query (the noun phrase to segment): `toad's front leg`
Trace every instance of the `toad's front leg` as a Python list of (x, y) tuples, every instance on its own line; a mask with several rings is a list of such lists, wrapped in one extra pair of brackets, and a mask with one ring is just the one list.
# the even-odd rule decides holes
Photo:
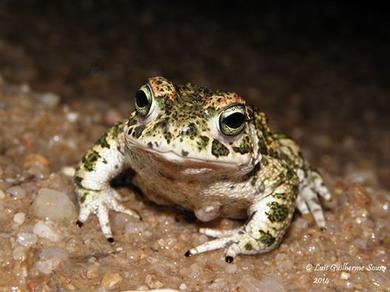
[(89, 151), (85, 154), (76, 171), (74, 178), (75, 188), (80, 205), (80, 211), (77, 223), (80, 228), (88, 218), (91, 213), (96, 214), (99, 220), (102, 232), (109, 242), (114, 242), (109, 221), (109, 209), (128, 214), (133, 217), (140, 219), (139, 215), (134, 211), (126, 208), (120, 203), (121, 197), (110, 185), (110, 181), (114, 177), (126, 166), (127, 162), (124, 146), (125, 144), (123, 131), (125, 126), (123, 122), (115, 126), (102, 136)]
[(255, 254), (268, 252), (276, 247), (280, 242), (287, 229), (290, 224), (295, 208), (295, 202), (298, 190), (298, 177), (290, 172), (283, 177), (287, 178), (283, 181), (270, 180), (269, 185), (265, 190), (265, 195), (261, 196), (253, 203), (248, 212), (249, 218), (246, 224), (240, 228), (226, 231), (219, 231), (211, 229), (201, 229), (200, 232), (211, 237), (217, 237), (217, 239), (207, 242), (186, 252), (185, 256), (190, 256), (204, 252), (227, 247), (225, 261), (232, 262), (235, 256), (239, 254)]

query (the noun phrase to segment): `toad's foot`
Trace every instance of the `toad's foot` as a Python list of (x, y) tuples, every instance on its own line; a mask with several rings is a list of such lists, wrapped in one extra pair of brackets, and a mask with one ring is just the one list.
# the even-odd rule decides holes
[(124, 213), (130, 216), (141, 220), (140, 215), (135, 211), (126, 208), (119, 202), (123, 200), (122, 197), (113, 189), (109, 188), (100, 191), (84, 190), (84, 193), (80, 200), (80, 211), (77, 224), (80, 228), (88, 218), (91, 213), (96, 214), (98, 218), (102, 232), (109, 242), (113, 242), (115, 240), (113, 238), (109, 220), (109, 210), (113, 210), (119, 212)]
[(221, 231), (213, 229), (206, 228), (202, 228), (198, 231), (208, 236), (218, 238), (207, 242), (189, 250), (185, 254), (185, 256), (190, 257), (190, 256), (210, 251), (227, 247), (228, 248), (225, 254), (225, 262), (231, 263), (236, 255), (240, 253), (240, 246), (239, 248), (240, 237), (245, 233), (242, 228), (230, 230)]
[(298, 170), (298, 174), (300, 181), (299, 194), (297, 198), (296, 203), (297, 207), (302, 214), (306, 214), (311, 213), (315, 219), (316, 223), (320, 228), (325, 229), (326, 226), (323, 212), (318, 195), (328, 201), (331, 199), (331, 195), (329, 191), (324, 184), (323, 180), (321, 176), (317, 171), (313, 170), (307, 170), (306, 175), (302, 170)]
[(254, 254), (266, 252), (274, 248), (274, 245), (270, 246), (265, 246), (259, 243), (246, 231), (244, 227), (231, 230), (226, 230), (222, 231), (213, 229), (206, 228), (202, 228), (198, 231), (208, 236), (218, 238), (207, 242), (189, 250), (185, 254), (185, 256), (190, 257), (190, 256), (214, 250), (218, 249), (227, 248), (225, 255), (225, 261), (229, 263), (233, 262), (235, 257), (240, 254)]

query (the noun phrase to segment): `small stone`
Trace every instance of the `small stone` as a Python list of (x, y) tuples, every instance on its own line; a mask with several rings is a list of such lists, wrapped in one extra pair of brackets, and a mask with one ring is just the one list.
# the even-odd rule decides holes
[(20, 261), (24, 261), (26, 258), (26, 254), (27, 248), (23, 246), (16, 246), (13, 251), (12, 254), (14, 260)]
[(187, 289), (187, 285), (184, 283), (182, 283), (181, 285), (180, 283), (179, 290), (183, 291)]
[(41, 103), (46, 106), (49, 107), (53, 107), (59, 104), (60, 100), (60, 96), (54, 93), (44, 93), (37, 96)]
[(99, 268), (99, 266), (95, 264), (91, 264), (93, 265), (88, 266), (86, 274), (87, 278), (90, 279), (97, 278), (99, 274), (98, 272)]
[(0, 199), (4, 199), (5, 198), (5, 194), (4, 191), (0, 189)]
[(125, 230), (126, 234), (130, 234), (139, 233), (145, 230), (145, 225), (143, 223), (139, 222), (131, 222), (126, 225), (126, 229)]
[(75, 168), (70, 166), (66, 166), (62, 168), (61, 171), (65, 176), (72, 177), (75, 175)]
[(55, 247), (51, 247), (40, 251), (42, 252), (38, 255), (40, 260), (36, 262), (36, 267), (38, 271), (45, 274), (49, 274), (58, 267), (58, 266), (61, 262), (66, 261), (69, 257), (67, 251), (61, 248)]
[(24, 223), (26, 215), (25, 217), (25, 213), (21, 212), (19, 212), (15, 214), (13, 218), (13, 221), (18, 225), (22, 225)]
[(103, 288), (112, 289), (116, 287), (122, 280), (122, 278), (119, 273), (107, 272), (103, 277), (101, 284), (101, 285)]
[(17, 242), (21, 245), (25, 247), (29, 247), (34, 245), (38, 240), (37, 236), (35, 234), (26, 232), (22, 232), (17, 235)]
[(44, 219), (49, 219), (53, 221), (60, 222), (69, 222), (75, 214), (75, 208), (73, 203), (65, 193), (61, 192), (51, 189), (45, 188), (39, 189), (39, 191), (37, 196), (34, 201), (32, 206), (34, 215), (39, 218)]
[(346, 272), (342, 272), (340, 275), (340, 278), (344, 280), (348, 280), (350, 278), (350, 274)]
[(52, 258), (54, 259), (44, 260), (40, 260), (36, 262), (35, 266), (39, 272), (43, 273), (44, 274), (49, 274), (54, 270), (56, 269), (60, 262), (58, 259)]
[(43, 238), (47, 239), (51, 241), (56, 242), (60, 241), (62, 238), (62, 236), (55, 230), (53, 225), (48, 222), (39, 221), (39, 222), (34, 225), (33, 230), (34, 234), (35, 234), (40, 237)]
[(7, 193), (8, 193), (15, 199), (21, 199), (25, 198), (26, 194), (26, 193), (25, 189), (20, 186), (14, 186), (7, 189)]
[(76, 112), (70, 112), (68, 113), (67, 113), (66, 117), (68, 121), (72, 123), (77, 121), (79, 118), (79, 114)]

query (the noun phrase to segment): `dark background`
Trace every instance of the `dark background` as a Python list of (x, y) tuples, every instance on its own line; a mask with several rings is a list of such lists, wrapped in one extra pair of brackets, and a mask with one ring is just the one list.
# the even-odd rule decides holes
[(246, 1), (198, 1), (194, 2), (180, 1), (10, 1), (0, 0), (0, 72), (7, 81), (17, 83), (27, 82), (36, 91), (51, 91), (61, 94), (63, 102), (84, 99), (103, 99), (109, 102), (127, 99), (146, 78), (153, 75), (163, 75), (177, 82), (193, 82), (212, 87), (237, 91), (267, 110), (278, 112), (289, 103), (298, 104), (299, 115), (308, 120), (319, 111), (332, 112), (344, 121), (375, 113), (386, 119), (389, 113), (389, 16), (384, 6), (346, 1), (296, 1), (292, 2), (274, 1), (259, 1), (259, 5)]

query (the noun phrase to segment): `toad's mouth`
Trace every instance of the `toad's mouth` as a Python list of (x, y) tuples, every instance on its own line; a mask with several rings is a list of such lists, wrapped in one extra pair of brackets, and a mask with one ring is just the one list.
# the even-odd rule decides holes
[(186, 167), (197, 168), (207, 168), (215, 170), (228, 169), (232, 170), (245, 168), (251, 165), (251, 159), (244, 161), (231, 161), (233, 162), (203, 158), (199, 158), (188, 155), (182, 155), (172, 150), (163, 151), (152, 148), (147, 148), (142, 145), (138, 145), (137, 143), (129, 143), (128, 146), (131, 151), (136, 152), (142, 155), (147, 155), (148, 157), (162, 162), (175, 164), (178, 165), (185, 165)]

